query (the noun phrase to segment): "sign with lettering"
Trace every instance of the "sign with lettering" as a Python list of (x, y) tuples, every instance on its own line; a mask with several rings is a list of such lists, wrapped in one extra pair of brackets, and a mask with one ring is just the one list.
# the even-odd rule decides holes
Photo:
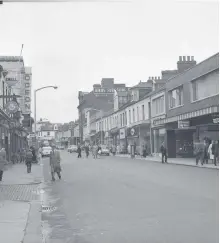
[(26, 114), (30, 114), (31, 110), (31, 74), (25, 74), (24, 83), (24, 109), (23, 113)]
[(9, 101), (5, 106), (6, 109), (9, 114), (13, 114), (17, 112), (19, 108), (18, 104), (14, 101)]
[(17, 70), (7, 70), (7, 73), (5, 77), (5, 83), (9, 86), (13, 86), (15, 85), (20, 81), (21, 77), (21, 72)]
[(123, 129), (120, 129), (120, 139), (125, 139), (125, 128), (121, 128)]
[(189, 120), (185, 120), (183, 121), (178, 121), (178, 128), (188, 128), (190, 125), (190, 121)]

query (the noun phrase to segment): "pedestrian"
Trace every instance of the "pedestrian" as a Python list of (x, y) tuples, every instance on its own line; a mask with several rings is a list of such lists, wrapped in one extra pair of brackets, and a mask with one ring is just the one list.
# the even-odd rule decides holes
[(214, 163), (216, 167), (218, 162), (219, 164), (219, 140), (217, 140), (214, 145), (214, 152), (213, 150), (214, 154)]
[(204, 142), (204, 147), (203, 160), (203, 164), (206, 163), (204, 164), (208, 164), (208, 160), (209, 156), (208, 158), (209, 153), (208, 155), (209, 144), (208, 139), (205, 139)]
[(26, 154), (26, 158), (25, 161), (27, 168), (27, 173), (30, 173), (31, 171), (32, 164), (33, 160), (33, 154), (31, 149), (30, 148)]
[(94, 159), (97, 159), (98, 150), (98, 146), (95, 144), (93, 147), (93, 155)]
[(147, 156), (147, 145), (145, 145), (143, 149), (143, 157), (146, 158)]
[(201, 165), (203, 165), (204, 161), (204, 153), (205, 147), (204, 143), (200, 142), (199, 138), (194, 144), (194, 151), (196, 158), (196, 165), (198, 165), (200, 159), (201, 162)]
[(36, 152), (34, 147), (31, 148), (33, 157), (33, 162), (37, 163), (37, 161)]
[(81, 154), (82, 150), (80, 145), (79, 144), (77, 149), (78, 157), (78, 158), (82, 158)]
[(112, 153), (115, 157), (116, 153), (116, 146), (114, 144), (112, 147)]
[(210, 143), (208, 150), (209, 158), (213, 164), (214, 160), (214, 153), (215, 141), (212, 140), (211, 145)]
[(39, 147), (38, 152), (38, 160), (40, 161), (42, 157), (42, 147)]
[(21, 148), (20, 157), (20, 161), (21, 163), (25, 162), (25, 160), (26, 152), (24, 148), (22, 150)]
[(61, 161), (60, 152), (57, 150), (56, 149), (55, 145), (52, 145), (52, 150), (50, 156), (50, 161), (51, 171), (52, 181), (55, 181), (55, 174), (56, 172), (60, 180), (61, 178), (61, 167), (60, 163)]
[[(162, 158), (162, 163), (165, 163), (163, 162), (168, 163), (167, 160), (167, 150), (165, 145), (164, 142), (163, 142), (160, 149)], [(165, 158), (165, 162), (164, 160)]]
[(6, 157), (6, 153), (4, 148), (3, 147), (0, 151), (0, 181), (2, 181), (3, 175), (5, 168), (6, 163), (7, 165)]
[(86, 158), (88, 158), (89, 154), (89, 146), (87, 144), (85, 147)]

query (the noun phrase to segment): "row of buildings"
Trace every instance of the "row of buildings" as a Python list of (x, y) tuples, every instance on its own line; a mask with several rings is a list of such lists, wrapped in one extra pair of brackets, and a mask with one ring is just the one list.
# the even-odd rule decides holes
[(10, 160), (12, 155), (17, 152), (21, 149), (28, 146), (28, 142), (27, 138), (32, 129), (33, 119), (31, 116), (31, 94), (32, 72), (31, 67), (26, 67), (22, 56), (0, 56), (0, 147), (4, 147), (6, 149), (7, 159)]
[(198, 139), (202, 140), (207, 137), (213, 140), (218, 140), (219, 132), (219, 53), (218, 53), (197, 64), (193, 56), (180, 56), (175, 70), (163, 70), (160, 77), (151, 77), (145, 82), (140, 82), (136, 85), (132, 87), (128, 87), (124, 84), (115, 84), (113, 79), (102, 79), (101, 84), (94, 84), (92, 92), (79, 92), (79, 103), (78, 107), (79, 117), (79, 122), (78, 126), (79, 130), (80, 142), (87, 141), (91, 143), (98, 142), (108, 146), (117, 145), (122, 153), (126, 153), (129, 145), (136, 145), (137, 152), (141, 154), (144, 147), (146, 147), (149, 154), (159, 154), (162, 142), (165, 142), (168, 150), (168, 157), (175, 157), (179, 156), (188, 157), (193, 157), (193, 144)]

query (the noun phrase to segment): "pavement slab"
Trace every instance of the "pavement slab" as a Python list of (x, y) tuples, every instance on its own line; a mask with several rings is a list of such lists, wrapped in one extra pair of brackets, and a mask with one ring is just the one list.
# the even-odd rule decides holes
[(3, 201), (2, 201), (0, 203), (0, 232), (1, 238), (0, 242), (5, 243), (17, 243), (22, 242), (22, 241), (24, 237), (24, 229), (26, 228), (27, 220), (30, 208), (30, 204), (26, 202)]

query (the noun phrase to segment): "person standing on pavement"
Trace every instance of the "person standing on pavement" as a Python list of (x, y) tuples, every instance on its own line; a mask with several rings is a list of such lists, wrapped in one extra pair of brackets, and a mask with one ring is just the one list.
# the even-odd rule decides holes
[(213, 164), (214, 161), (214, 155), (213, 151), (214, 147), (214, 142), (213, 140), (209, 146), (208, 150), (209, 158)]
[(199, 138), (196, 143), (195, 141), (194, 147), (194, 151), (196, 158), (196, 165), (198, 165), (199, 160), (201, 161), (201, 165), (203, 165), (204, 161), (204, 153), (205, 147), (204, 143), (200, 142)]
[(209, 145), (208, 140), (204, 140), (204, 149), (203, 160), (203, 164), (206, 163), (204, 164), (208, 164), (208, 153)]
[(6, 156), (6, 152), (4, 148), (3, 147), (0, 151), (0, 181), (2, 181), (3, 175), (5, 168), (6, 163), (7, 165)]
[(214, 163), (216, 167), (218, 162), (219, 164), (219, 140), (217, 140), (214, 145), (214, 151), (213, 149), (214, 157)]
[(58, 150), (57, 151), (55, 145), (52, 145), (52, 150), (50, 156), (50, 161), (51, 171), (52, 181), (55, 181), (55, 174), (56, 172), (60, 180), (61, 178), (61, 168), (60, 164), (61, 160), (60, 153)]
[(21, 149), (20, 157), (20, 161), (21, 163), (25, 162), (25, 160), (26, 154), (25, 149)]
[(87, 144), (85, 147), (86, 158), (88, 158), (89, 154), (89, 146)]
[(114, 144), (112, 147), (112, 153), (115, 157), (116, 153), (116, 146)]
[[(162, 163), (165, 163), (163, 162), (168, 163), (167, 160), (167, 150), (165, 145), (164, 142), (163, 142), (160, 149), (162, 157)], [(165, 162), (164, 160), (165, 158)]]
[(30, 173), (31, 171), (32, 164), (33, 160), (33, 156), (31, 148), (26, 154), (26, 158), (25, 161), (27, 168), (27, 173)]
[(81, 152), (82, 152), (81, 146), (79, 144), (77, 149), (78, 157), (78, 158), (82, 158)]

